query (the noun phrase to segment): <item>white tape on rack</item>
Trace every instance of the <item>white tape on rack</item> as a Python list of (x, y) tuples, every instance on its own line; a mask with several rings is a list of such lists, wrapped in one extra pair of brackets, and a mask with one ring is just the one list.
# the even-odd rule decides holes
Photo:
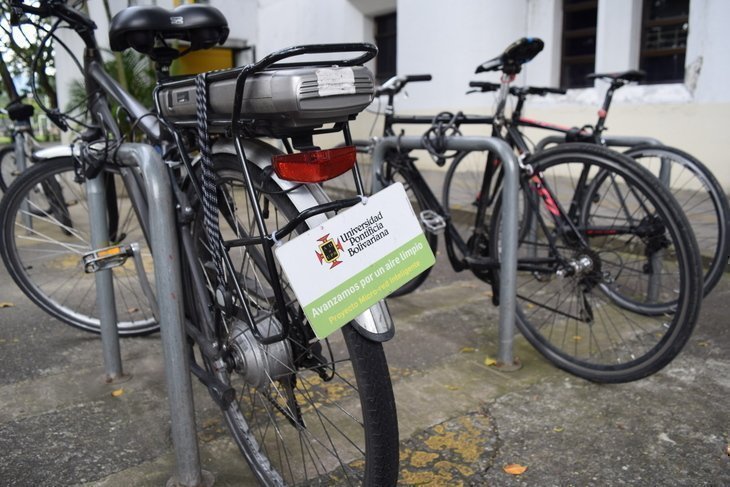
[(319, 96), (326, 96), (352, 94), (356, 94), (354, 70), (349, 67), (340, 67), (338, 68), (323, 68), (316, 70)]

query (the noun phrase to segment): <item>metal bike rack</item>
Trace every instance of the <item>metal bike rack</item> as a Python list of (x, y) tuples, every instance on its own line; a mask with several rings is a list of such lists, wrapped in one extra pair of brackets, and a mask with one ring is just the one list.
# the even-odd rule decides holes
[[(99, 313), (103, 357), (107, 382), (113, 382), (123, 376), (117, 323), (116, 306), (113, 285), (113, 269), (103, 269), (95, 272), (97, 306)], [(101, 174), (94, 178), (86, 181), (86, 191), (89, 210), (91, 241), (91, 249), (101, 249), (109, 246), (109, 238), (107, 214), (106, 191), (104, 178)]]
[(201, 470), (196, 430), (188, 351), (185, 338), (183, 305), (181, 300), (183, 295), (173, 193), (165, 164), (153, 147), (143, 144), (128, 143), (121, 145), (117, 153), (118, 159), (125, 165), (139, 167), (142, 172), (148, 200), (150, 236), (150, 245), (154, 254), (154, 268), (159, 310), (161, 335), (173, 443), (176, 459), (176, 474), (167, 484), (171, 486), (195, 487), (212, 485), (212, 475)]
[[(635, 147), (641, 145), (647, 145), (660, 146), (664, 144), (656, 138), (636, 136), (609, 135), (603, 137), (604, 144), (609, 147)], [(550, 136), (541, 139), (535, 147), (535, 152), (541, 151), (547, 146), (553, 144), (561, 144), (565, 143), (565, 136)], [(666, 161), (662, 160), (659, 177), (660, 181), (667, 187), (669, 187), (670, 179), (670, 166)]]
[[(519, 162), (509, 145), (501, 139), (490, 137), (460, 136), (451, 136), (443, 138), (445, 150), (470, 151), (490, 151), (496, 153), (504, 168), (503, 197), (503, 230), (501, 243), (502, 255), (500, 266), (499, 344), (498, 349), (498, 362), (504, 370), (508, 370), (514, 366), (515, 362), (513, 355), (514, 327), (516, 312), (516, 281), (517, 259), (517, 221)], [(373, 193), (382, 188), (375, 175), (379, 173), (387, 150), (396, 148), (409, 149), (425, 149), (423, 138), (419, 136), (393, 136), (380, 139), (376, 142), (372, 157)]]

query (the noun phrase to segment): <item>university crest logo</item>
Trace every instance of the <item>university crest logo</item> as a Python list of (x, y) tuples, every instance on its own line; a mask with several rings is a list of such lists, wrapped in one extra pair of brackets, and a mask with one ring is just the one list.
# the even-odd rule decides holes
[(341, 242), (337, 239), (336, 241), (328, 234), (318, 239), (318, 242), (322, 242), (318, 246), (319, 251), (315, 251), (320, 264), (326, 263), (330, 265), (330, 270), (343, 262), (339, 259), (341, 254), (340, 253), (343, 249)]

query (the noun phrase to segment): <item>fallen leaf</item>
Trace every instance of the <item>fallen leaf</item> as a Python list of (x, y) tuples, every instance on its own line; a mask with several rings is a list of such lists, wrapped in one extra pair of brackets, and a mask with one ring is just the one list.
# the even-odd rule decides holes
[(577, 335), (575, 336), (573, 336), (573, 340), (577, 342), (582, 340), (582, 337)]
[(132, 307), (127, 309), (128, 313), (136, 313), (140, 311), (140, 309), (136, 307)]
[(710, 345), (710, 343), (706, 341), (701, 341), (697, 343), (698, 346), (703, 347), (709, 347)]
[(111, 395), (114, 397), (118, 397), (122, 395), (124, 392), (123, 388), (122, 388), (112, 391)]
[(446, 385), (445, 387), (449, 390), (454, 391), (459, 390), (460, 388), (459, 386), (451, 385)]
[(10, 302), (0, 302), (0, 308), (5, 308), (14, 307), (14, 303)]
[(475, 348), (471, 347), (464, 347), (460, 349), (460, 353), (473, 353), (477, 350)]
[(554, 432), (559, 433), (564, 431), (564, 428), (562, 426), (558, 426), (553, 429)]
[(494, 359), (490, 357), (488, 357), (484, 360), (484, 364), (488, 366), (495, 366), (497, 365), (497, 361)]
[(520, 475), (526, 471), (528, 467), (518, 464), (510, 464), (503, 467), (504, 472), (509, 474), (512, 475)]

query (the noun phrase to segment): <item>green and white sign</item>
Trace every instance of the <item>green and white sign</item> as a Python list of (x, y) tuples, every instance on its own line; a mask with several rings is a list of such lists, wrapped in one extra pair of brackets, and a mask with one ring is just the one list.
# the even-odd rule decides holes
[(369, 198), (366, 203), (357, 205), (275, 249), (275, 253), (318, 338), (324, 338), (433, 265), (435, 259), (401, 183), (396, 183)]

